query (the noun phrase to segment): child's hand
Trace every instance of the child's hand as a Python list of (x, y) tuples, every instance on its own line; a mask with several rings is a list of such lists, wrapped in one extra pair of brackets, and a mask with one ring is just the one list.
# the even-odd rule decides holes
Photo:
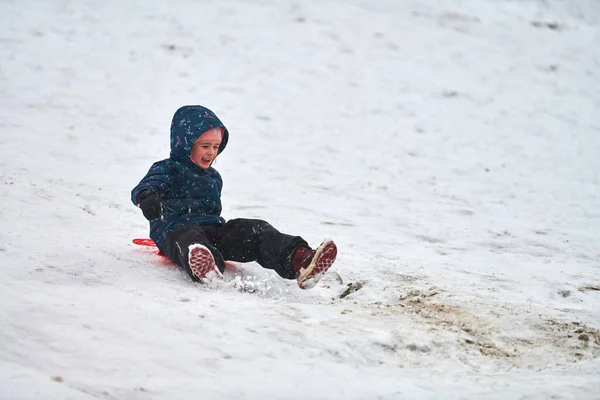
[(155, 220), (161, 217), (163, 213), (163, 208), (161, 200), (157, 194), (149, 190), (144, 190), (138, 197), (138, 205), (142, 211), (145, 218), (149, 221)]

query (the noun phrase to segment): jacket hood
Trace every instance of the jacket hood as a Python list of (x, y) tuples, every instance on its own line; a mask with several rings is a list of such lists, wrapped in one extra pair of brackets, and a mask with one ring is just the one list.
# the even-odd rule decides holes
[(215, 114), (209, 109), (199, 105), (190, 105), (179, 108), (175, 113), (172, 120), (170, 137), (171, 135), (170, 145), (171, 149), (170, 154), (170, 158), (176, 161), (187, 163), (191, 162), (190, 153), (193, 144), (199, 136), (210, 129), (220, 127), (224, 130), (222, 141), (218, 151), (218, 155), (224, 150), (227, 144), (229, 134), (227, 129)]

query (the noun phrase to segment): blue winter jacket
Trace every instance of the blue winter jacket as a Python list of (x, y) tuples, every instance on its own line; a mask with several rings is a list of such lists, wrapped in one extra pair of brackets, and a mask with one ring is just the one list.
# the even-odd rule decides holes
[(227, 145), (229, 134), (227, 129), (212, 111), (199, 105), (181, 107), (175, 113), (171, 125), (170, 158), (154, 163), (147, 174), (131, 192), (131, 199), (134, 204), (138, 205), (138, 195), (145, 190), (150, 190), (158, 194), (163, 204), (163, 218), (155, 220), (150, 222), (150, 236), (160, 249), (166, 234), (174, 229), (187, 224), (199, 224), (204, 225), (225, 223), (224, 219), (220, 216), (222, 209), (220, 197), (222, 188), (222, 179), (219, 173), (213, 168), (203, 169), (192, 162), (190, 158), (191, 147), (197, 138), (203, 133), (212, 128), (219, 127), (224, 128), (224, 133), (218, 154), (222, 152)]

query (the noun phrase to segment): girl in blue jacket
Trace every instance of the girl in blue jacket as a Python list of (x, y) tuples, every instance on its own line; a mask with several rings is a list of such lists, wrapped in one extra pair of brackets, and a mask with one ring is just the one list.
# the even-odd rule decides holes
[(201, 105), (180, 107), (174, 115), (171, 126), (170, 158), (153, 163), (148, 173), (132, 191), (131, 199), (142, 211), (145, 218), (150, 221), (150, 236), (159, 248), (170, 260), (184, 268), (194, 281), (206, 282), (216, 279), (222, 279), (225, 266), (224, 260), (243, 262), (255, 261), (264, 268), (271, 269), (286, 279), (296, 279), (301, 289), (313, 288), (336, 259), (337, 249), (334, 241), (326, 240), (315, 251), (300, 237), (281, 233), (266, 221), (254, 219), (236, 219), (225, 221), (221, 216), (221, 201), (222, 179), (219, 173), (211, 166), (217, 155), (225, 149), (230, 133), (213, 112)]

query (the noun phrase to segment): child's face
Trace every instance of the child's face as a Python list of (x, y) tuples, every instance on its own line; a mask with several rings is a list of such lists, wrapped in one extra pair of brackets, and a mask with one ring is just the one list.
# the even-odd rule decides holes
[(222, 140), (222, 128), (214, 128), (202, 134), (195, 142), (190, 153), (190, 157), (193, 163), (204, 169), (208, 169), (218, 154), (218, 150)]

